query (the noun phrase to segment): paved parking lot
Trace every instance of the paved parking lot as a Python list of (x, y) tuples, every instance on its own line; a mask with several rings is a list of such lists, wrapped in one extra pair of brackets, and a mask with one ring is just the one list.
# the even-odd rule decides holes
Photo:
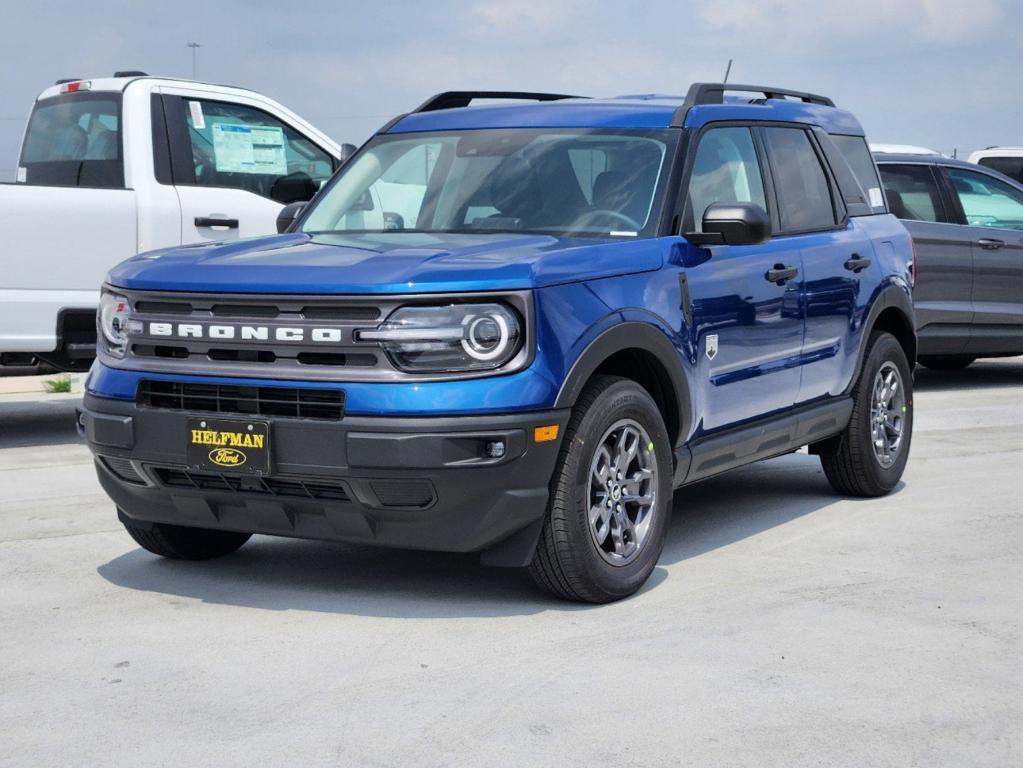
[(80, 765), (613, 766), (1006, 766), (1023, 764), (1023, 360), (978, 363), (963, 373), (918, 372), (916, 436), (904, 484), (892, 497), (873, 501), (844, 500), (833, 496), (815, 459), (798, 453), (680, 491), (668, 546), (649, 585), (634, 599), (606, 607), (575, 607), (541, 597), (515, 572), (481, 569), (472, 558), (259, 538), (223, 561), (195, 564), (164, 562), (136, 548), (117, 522), (72, 427), (74, 397), (0, 396), (0, 766)]

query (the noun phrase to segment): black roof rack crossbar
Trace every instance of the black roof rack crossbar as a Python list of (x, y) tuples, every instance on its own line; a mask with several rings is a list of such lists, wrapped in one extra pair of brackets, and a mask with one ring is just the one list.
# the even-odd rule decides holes
[(517, 100), (552, 101), (575, 98), (581, 98), (573, 95), (531, 92), (497, 91), (451, 91), (436, 94), (411, 112), (414, 113), (428, 112), (446, 109), (466, 107), (473, 101), (479, 99), (496, 99)]
[(806, 103), (835, 107), (833, 100), (828, 97), (810, 93), (767, 86), (720, 83), (694, 83), (689, 89), (684, 103), (676, 112), (672, 121), (672, 127), (682, 127), (689, 109), (698, 105), (723, 103), (725, 92), (741, 92), (758, 94), (767, 99), (795, 98)]

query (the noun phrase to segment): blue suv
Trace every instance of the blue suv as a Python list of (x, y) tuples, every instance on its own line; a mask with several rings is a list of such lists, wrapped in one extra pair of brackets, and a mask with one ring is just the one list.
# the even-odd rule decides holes
[[(916, 357), (910, 236), (887, 208), (860, 123), (823, 96), (758, 86), (695, 84), (686, 97), (638, 96), (596, 100), (548, 93), (446, 92), (384, 126), (308, 204), (283, 209), (280, 236), (177, 248), (138, 255), (109, 272), (98, 317), (100, 343), (79, 420), (122, 523), (141, 546), (166, 558), (203, 559), (234, 552), (254, 533), (481, 554), (484, 564), (527, 567), (538, 585), (566, 599), (605, 603), (635, 593), (654, 569), (667, 536), (673, 490), (734, 468), (810, 446), (838, 493), (875, 497), (894, 489), (908, 460), (913, 420), (911, 370)], [(231, 163), (274, 147), (231, 145), (220, 148)], [(172, 162), (191, 162), (186, 150), (171, 146)]]

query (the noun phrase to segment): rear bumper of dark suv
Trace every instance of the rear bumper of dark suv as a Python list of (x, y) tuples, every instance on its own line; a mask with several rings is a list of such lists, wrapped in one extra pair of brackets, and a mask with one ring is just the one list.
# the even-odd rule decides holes
[[(271, 472), (263, 476), (201, 471), (186, 460), (187, 422), (190, 417), (232, 418), (231, 413), (215, 414), (152, 407), (87, 394), (79, 414), (79, 425), (94, 455), (100, 483), (116, 504), (120, 515), (133, 525), (160, 523), (323, 540), (361, 542), (404, 548), (483, 553), (483, 561), (495, 565), (524, 565), (531, 556), (547, 504), (548, 488), (569, 410), (507, 415), (407, 418), (345, 416), (338, 420), (271, 417)], [(534, 442), (534, 428), (558, 424), (558, 440)], [(500, 457), (487, 456), (487, 444), (501, 443), (505, 449)]]

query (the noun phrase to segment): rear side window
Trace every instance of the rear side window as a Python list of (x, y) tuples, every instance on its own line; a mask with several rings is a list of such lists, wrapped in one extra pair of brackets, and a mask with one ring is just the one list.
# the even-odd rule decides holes
[(117, 188), (124, 187), (120, 112), (121, 94), (80, 92), (63, 95), (37, 102), (30, 117), (20, 161), (19, 180), (33, 185)]
[(311, 199), (333, 170), (330, 155), (292, 127), (261, 110), (243, 105), (217, 101), (185, 99), (185, 111), (196, 185), (242, 189), (284, 204)]
[(985, 157), (978, 160), (979, 164), (999, 172), (1019, 182), (1023, 183), (1023, 157)]
[(934, 222), (948, 222), (942, 206), (938, 185), (930, 166), (926, 165), (896, 165), (884, 164), (879, 167), (890, 212), (900, 219)]
[(805, 129), (769, 127), (763, 133), (777, 194), (781, 227), (784, 232), (799, 232), (833, 228), (837, 222), (835, 208), (826, 174)]
[(1019, 230), (1023, 230), (1023, 192), (995, 178), (963, 169), (948, 167), (947, 173), (961, 205), (968, 224), (974, 226)]
[(878, 173), (874, 162), (865, 139), (859, 136), (832, 135), (831, 139), (842, 153), (867, 196), (870, 207), (876, 213), (883, 213), (885, 209)]

